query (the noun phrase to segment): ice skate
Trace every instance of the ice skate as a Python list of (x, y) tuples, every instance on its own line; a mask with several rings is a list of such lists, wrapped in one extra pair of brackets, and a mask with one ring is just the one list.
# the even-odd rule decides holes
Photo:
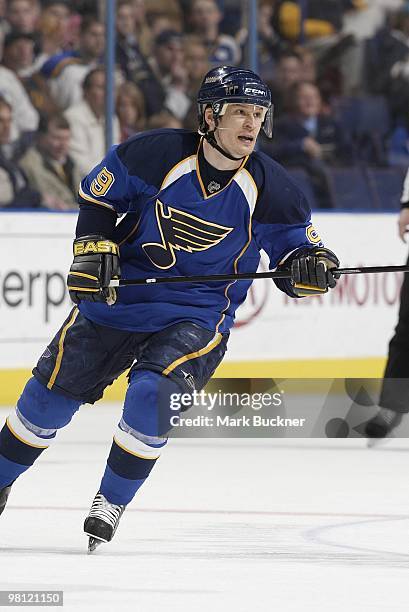
[(11, 484), (1, 489), (0, 490), (0, 516), (2, 513), (6, 505), (11, 488), (11, 487), (13, 483), (11, 483)]
[(118, 505), (108, 502), (102, 494), (98, 492), (93, 501), (89, 514), (84, 523), (84, 531), (89, 537), (88, 552), (92, 552), (102, 543), (111, 541), (118, 526), (121, 515), (125, 509), (125, 505)]
[(402, 419), (402, 414), (396, 412), (396, 411), (386, 408), (381, 408), (377, 415), (366, 424), (365, 433), (368, 438), (368, 442), (367, 445), (369, 449), (379, 445), (387, 439), (390, 435), (399, 425)]

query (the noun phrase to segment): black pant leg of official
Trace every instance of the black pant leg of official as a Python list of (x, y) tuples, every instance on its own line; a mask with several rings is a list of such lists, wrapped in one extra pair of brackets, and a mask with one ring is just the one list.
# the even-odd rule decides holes
[[(387, 362), (384, 375), (379, 403), (381, 407), (388, 408), (400, 413), (409, 413), (409, 275), (405, 273), (401, 291), (399, 312), (397, 325), (395, 329), (395, 333), (390, 342)], [(409, 265), (409, 257), (406, 264)]]

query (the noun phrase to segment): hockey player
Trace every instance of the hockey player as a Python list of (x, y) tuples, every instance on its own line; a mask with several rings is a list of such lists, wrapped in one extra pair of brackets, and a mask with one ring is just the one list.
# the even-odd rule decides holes
[(129, 382), (121, 420), (117, 426), (102, 480), (83, 527), (89, 538), (89, 550), (112, 539), (123, 511), (148, 476), (168, 439), (169, 423), (162, 399), (175, 392), (201, 390), (223, 358), (237, 307), (244, 301), (251, 282), (243, 281), (138, 286), (115, 289), (108, 287), (111, 278), (120, 278), (249, 272), (257, 269), (262, 249), (268, 254), (271, 268), (291, 270), (291, 280), (279, 280), (276, 284), (291, 297), (324, 294), (337, 283), (331, 270), (339, 265), (336, 255), (322, 244), (311, 223), (308, 202), (280, 165), (254, 149), (261, 128), (272, 137), (272, 103), (269, 89), (254, 72), (225, 65), (207, 73), (198, 95), (199, 133), (165, 129), (138, 134), (119, 146), (112, 147), (105, 158), (81, 183), (79, 191), (80, 210), (73, 248), (74, 258), (68, 276), (68, 288), (75, 307), (40, 358), (18, 402), (0, 434), (0, 513), (4, 508), (12, 483), (35, 462), (83, 403), (94, 403), (120, 374), (128, 369)]

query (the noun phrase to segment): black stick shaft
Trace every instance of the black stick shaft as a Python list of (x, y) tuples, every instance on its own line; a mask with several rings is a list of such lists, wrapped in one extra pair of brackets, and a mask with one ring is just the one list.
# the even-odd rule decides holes
[[(132, 286), (154, 284), (185, 283), (196, 283), (215, 282), (263, 279), (290, 279), (292, 274), (288, 271), (270, 271), (268, 272), (258, 272), (250, 273), (192, 276), (166, 277), (161, 277), (141, 279), (123, 279), (111, 281), (110, 287)], [(409, 266), (403, 265), (398, 266), (379, 266), (367, 267), (345, 268), (339, 268), (336, 270), (337, 274), (366, 274), (390, 272), (398, 272), (409, 273)]]

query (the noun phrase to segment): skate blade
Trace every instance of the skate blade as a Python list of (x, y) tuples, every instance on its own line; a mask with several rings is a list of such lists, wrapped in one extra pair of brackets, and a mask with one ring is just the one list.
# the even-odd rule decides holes
[(88, 553), (91, 553), (95, 551), (97, 547), (105, 542), (105, 541), (91, 536), (89, 537), (88, 548)]

